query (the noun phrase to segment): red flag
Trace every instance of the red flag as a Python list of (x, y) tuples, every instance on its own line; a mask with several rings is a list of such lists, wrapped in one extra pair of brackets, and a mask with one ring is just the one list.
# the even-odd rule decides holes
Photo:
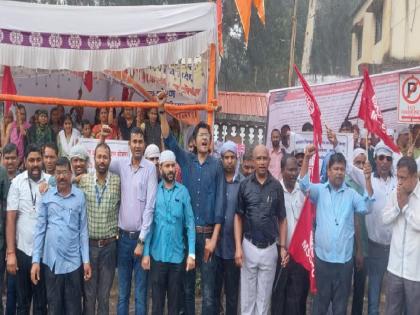
[[(16, 87), (12, 76), (10, 67), (8, 66), (4, 66), (3, 76), (2, 81), (2, 94), (11, 94), (16, 95), (17, 93)], [(11, 101), (5, 101), (5, 112), (8, 113), (12, 103)]]
[[(316, 293), (316, 287), (314, 261), (314, 236), (313, 225), (316, 213), (316, 207), (307, 196), (289, 246), (289, 252), (295, 261), (300, 264), (309, 271), (310, 286), (311, 292)], [(318, 147), (319, 148), (322, 143), (322, 134), (321, 113), (318, 105), (309, 85), (299, 71), (296, 65), (293, 66), (301, 83), (305, 94), (307, 106), (314, 126), (313, 135), (313, 140), (316, 150), (314, 161), (314, 165), (311, 176), (311, 183), (319, 183), (320, 179)]]
[(89, 92), (91, 92), (93, 88), (93, 75), (91, 71), (88, 71), (84, 73), (84, 77), (83, 82), (86, 88)]
[(370, 79), (369, 74), (367, 68), (364, 71), (364, 84), (358, 116), (359, 118), (363, 120), (365, 124), (365, 128), (370, 132), (376, 135), (390, 148), (395, 152), (400, 153), (399, 149), (392, 139), (387, 135), (386, 131), (386, 127), (380, 109), (378, 105), (376, 96)]
[(123, 101), (127, 101), (128, 100), (129, 92), (129, 91), (128, 87), (125, 87), (124, 85), (122, 92), (121, 100)]
[[(314, 240), (313, 225), (316, 213), (316, 206), (310, 201), (309, 197), (306, 197), (301, 213), (293, 234), (289, 247), (289, 252), (295, 261), (303, 266), (309, 272), (310, 286), (311, 293), (316, 293), (315, 269), (314, 264)], [(318, 151), (316, 151), (314, 165), (311, 177), (311, 182), (316, 183), (320, 182), (319, 161)]]
[(309, 85), (303, 76), (298, 69), (296, 65), (294, 65), (294, 69), (302, 85), (305, 94), (307, 106), (311, 117), (313, 122), (314, 134), (314, 140), (313, 138), (314, 145), (317, 149), (322, 143), (322, 134), (321, 113), (319, 107), (315, 98), (311, 90)]

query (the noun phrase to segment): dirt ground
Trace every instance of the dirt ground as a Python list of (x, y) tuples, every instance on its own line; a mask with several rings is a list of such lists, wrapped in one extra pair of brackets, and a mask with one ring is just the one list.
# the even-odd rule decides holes
[[(117, 297), (118, 293), (117, 284), (117, 274), (114, 280), (113, 288), (111, 293), (110, 306), (110, 315), (116, 315)], [(196, 297), (196, 314), (199, 315), (201, 314), (201, 297)], [(312, 296), (309, 296), (307, 302), (307, 315), (311, 315)], [(366, 285), (365, 292), (364, 305), (363, 314), (368, 314), (367, 309), (367, 283)], [(129, 314), (134, 315), (134, 304), (133, 291), (132, 293), (130, 303), (130, 309)], [(385, 298), (383, 294), (381, 297), (380, 314), (384, 314), (385, 302)], [(351, 309), (352, 297), (350, 297), (348, 309), (347, 314), (351, 314)], [(151, 314), (151, 300), (149, 297), (149, 302), (148, 306), (149, 314)]]

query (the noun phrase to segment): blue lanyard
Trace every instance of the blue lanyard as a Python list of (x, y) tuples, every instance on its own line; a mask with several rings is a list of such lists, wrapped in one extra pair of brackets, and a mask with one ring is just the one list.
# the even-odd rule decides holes
[(98, 186), (95, 182), (95, 184), (96, 200), (98, 204), (100, 204), (105, 191), (107, 187), (107, 183), (105, 183), (100, 194), (98, 187)]

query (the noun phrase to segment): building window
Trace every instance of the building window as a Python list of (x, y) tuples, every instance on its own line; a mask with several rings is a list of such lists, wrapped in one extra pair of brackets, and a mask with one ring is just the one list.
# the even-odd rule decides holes
[(379, 42), (382, 38), (382, 33), (383, 11), (382, 9), (378, 9), (378, 10), (375, 14), (375, 44)]
[(362, 30), (359, 30), (359, 31), (354, 34), (356, 34), (357, 48), (357, 59), (360, 59), (362, 56), (362, 38), (363, 40)]

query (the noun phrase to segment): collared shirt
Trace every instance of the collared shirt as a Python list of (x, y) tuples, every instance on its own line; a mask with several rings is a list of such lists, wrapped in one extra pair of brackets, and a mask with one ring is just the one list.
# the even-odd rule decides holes
[(416, 187), (409, 197), (408, 204), (401, 209), (399, 208), (397, 199), (396, 190), (393, 191), (390, 197), (383, 213), (383, 219), (385, 224), (391, 224), (392, 228), (392, 236), (388, 266), (388, 271), (397, 276), (412, 281), (420, 282), (420, 271), (419, 273), (420, 260), (420, 183), (417, 183)]
[(305, 198), (304, 194), (301, 190), (298, 183), (296, 181), (293, 191), (291, 192), (288, 191), (285, 186), (283, 180), (280, 182), (283, 188), (284, 197), (286, 213), (287, 223), (287, 239), (286, 243), (288, 247), (292, 237), (298, 221), (301, 213)]
[(34, 247), (32, 261), (34, 263), (40, 263), (41, 259), (55, 274), (65, 274), (73, 271), (80, 267), (81, 263), (89, 263), (89, 251), (86, 203), (84, 193), (79, 189), (73, 186), (69, 195), (65, 196), (61, 196), (55, 187), (48, 190), (42, 198), (39, 210), (37, 222), (34, 235)]
[(17, 211), (16, 234), (17, 248), (29, 256), (32, 256), (33, 246), (33, 236), (42, 196), (39, 190), (39, 185), (44, 182), (48, 182), (50, 175), (41, 172), (40, 180), (36, 182), (29, 178), (28, 171), (25, 171), (12, 180), (7, 199), (7, 211)]
[(271, 149), (270, 154), (270, 159), (269, 170), (273, 177), (277, 179), (277, 180), (281, 180), (282, 179), (281, 170), (281, 160), (283, 156), (283, 151), (280, 149), (277, 151), (273, 149)]
[(184, 230), (186, 230), (188, 241), (188, 251), (189, 255), (195, 255), (195, 227), (193, 214), (188, 191), (184, 185), (175, 182), (173, 187), (169, 190), (165, 188), (162, 181), (158, 186), (155, 211), (151, 231), (146, 238), (144, 250), (144, 256), (152, 256), (154, 260), (167, 263), (181, 263), (185, 256), (185, 249)]
[(317, 207), (316, 214), (315, 243), (315, 253), (321, 260), (332, 263), (346, 263), (352, 258), (354, 242), (354, 213), (367, 213), (367, 198), (362, 197), (354, 190), (346, 186), (345, 183), (336, 191), (329, 182), (321, 184), (314, 184), (310, 183), (308, 173), (302, 178), (298, 178), (299, 184), (302, 191), (309, 192), (310, 199)]
[(79, 187), (85, 194), (86, 201), (87, 205), (88, 221), (89, 238), (99, 240), (114, 237), (117, 235), (118, 230), (117, 226), (118, 212), (120, 200), (120, 178), (118, 175), (108, 172), (108, 174), (104, 185), (99, 184), (95, 172), (83, 176), (79, 183)]
[[(395, 176), (391, 176), (384, 180), (378, 176), (372, 175), (371, 178), (373, 193), (372, 197), (375, 201), (369, 204), (369, 215), (364, 216), (369, 239), (377, 243), (385, 245), (389, 245), (391, 241), (392, 231), (392, 226), (383, 223), (383, 213), (387, 200), (391, 195), (397, 184), (397, 180)], [(357, 184), (366, 189), (365, 177), (364, 176), (363, 171), (353, 166), (349, 171), (351, 171), (349, 175)]]
[(224, 222), (221, 231), (220, 236), (216, 250), (216, 255), (224, 259), (234, 259), (235, 252), (234, 229), (234, 217), (237, 210), (238, 204), (238, 194), (239, 190), (240, 182), (244, 180), (244, 176), (241, 174), (236, 174), (232, 182), (226, 182), (226, 192), (224, 200), (224, 205), (225, 213)]
[(115, 160), (111, 160), (110, 170), (120, 176), (121, 180), (121, 201), (119, 213), (118, 224), (119, 228), (131, 232), (140, 231), (140, 239), (144, 240), (149, 230), (153, 219), (153, 215), (156, 197), (157, 181), (156, 167), (153, 163), (144, 158), (141, 159), (139, 167), (133, 167), (130, 157), (125, 159)]
[(7, 195), (9, 187), (9, 182), (6, 169), (2, 166), (0, 166), (0, 220), (0, 250), (4, 248), (5, 242), (5, 217), (6, 211)]
[(182, 172), (183, 182), (190, 194), (192, 207), (194, 214), (196, 225), (201, 226), (217, 224), (223, 223), (224, 216), (223, 205), (223, 198), (225, 183), (223, 168), (219, 160), (209, 155), (202, 165), (198, 160), (197, 155), (188, 152), (180, 148), (174, 136), (171, 133), (165, 140), (165, 146), (175, 153), (177, 161), (181, 168)]
[(244, 236), (258, 242), (272, 242), (278, 240), (279, 236), (279, 221), (283, 220), (286, 216), (283, 191), (281, 184), (269, 173), (267, 178), (262, 185), (258, 182), (255, 172), (241, 182), (238, 195), (238, 206), (237, 213), (244, 217)]

